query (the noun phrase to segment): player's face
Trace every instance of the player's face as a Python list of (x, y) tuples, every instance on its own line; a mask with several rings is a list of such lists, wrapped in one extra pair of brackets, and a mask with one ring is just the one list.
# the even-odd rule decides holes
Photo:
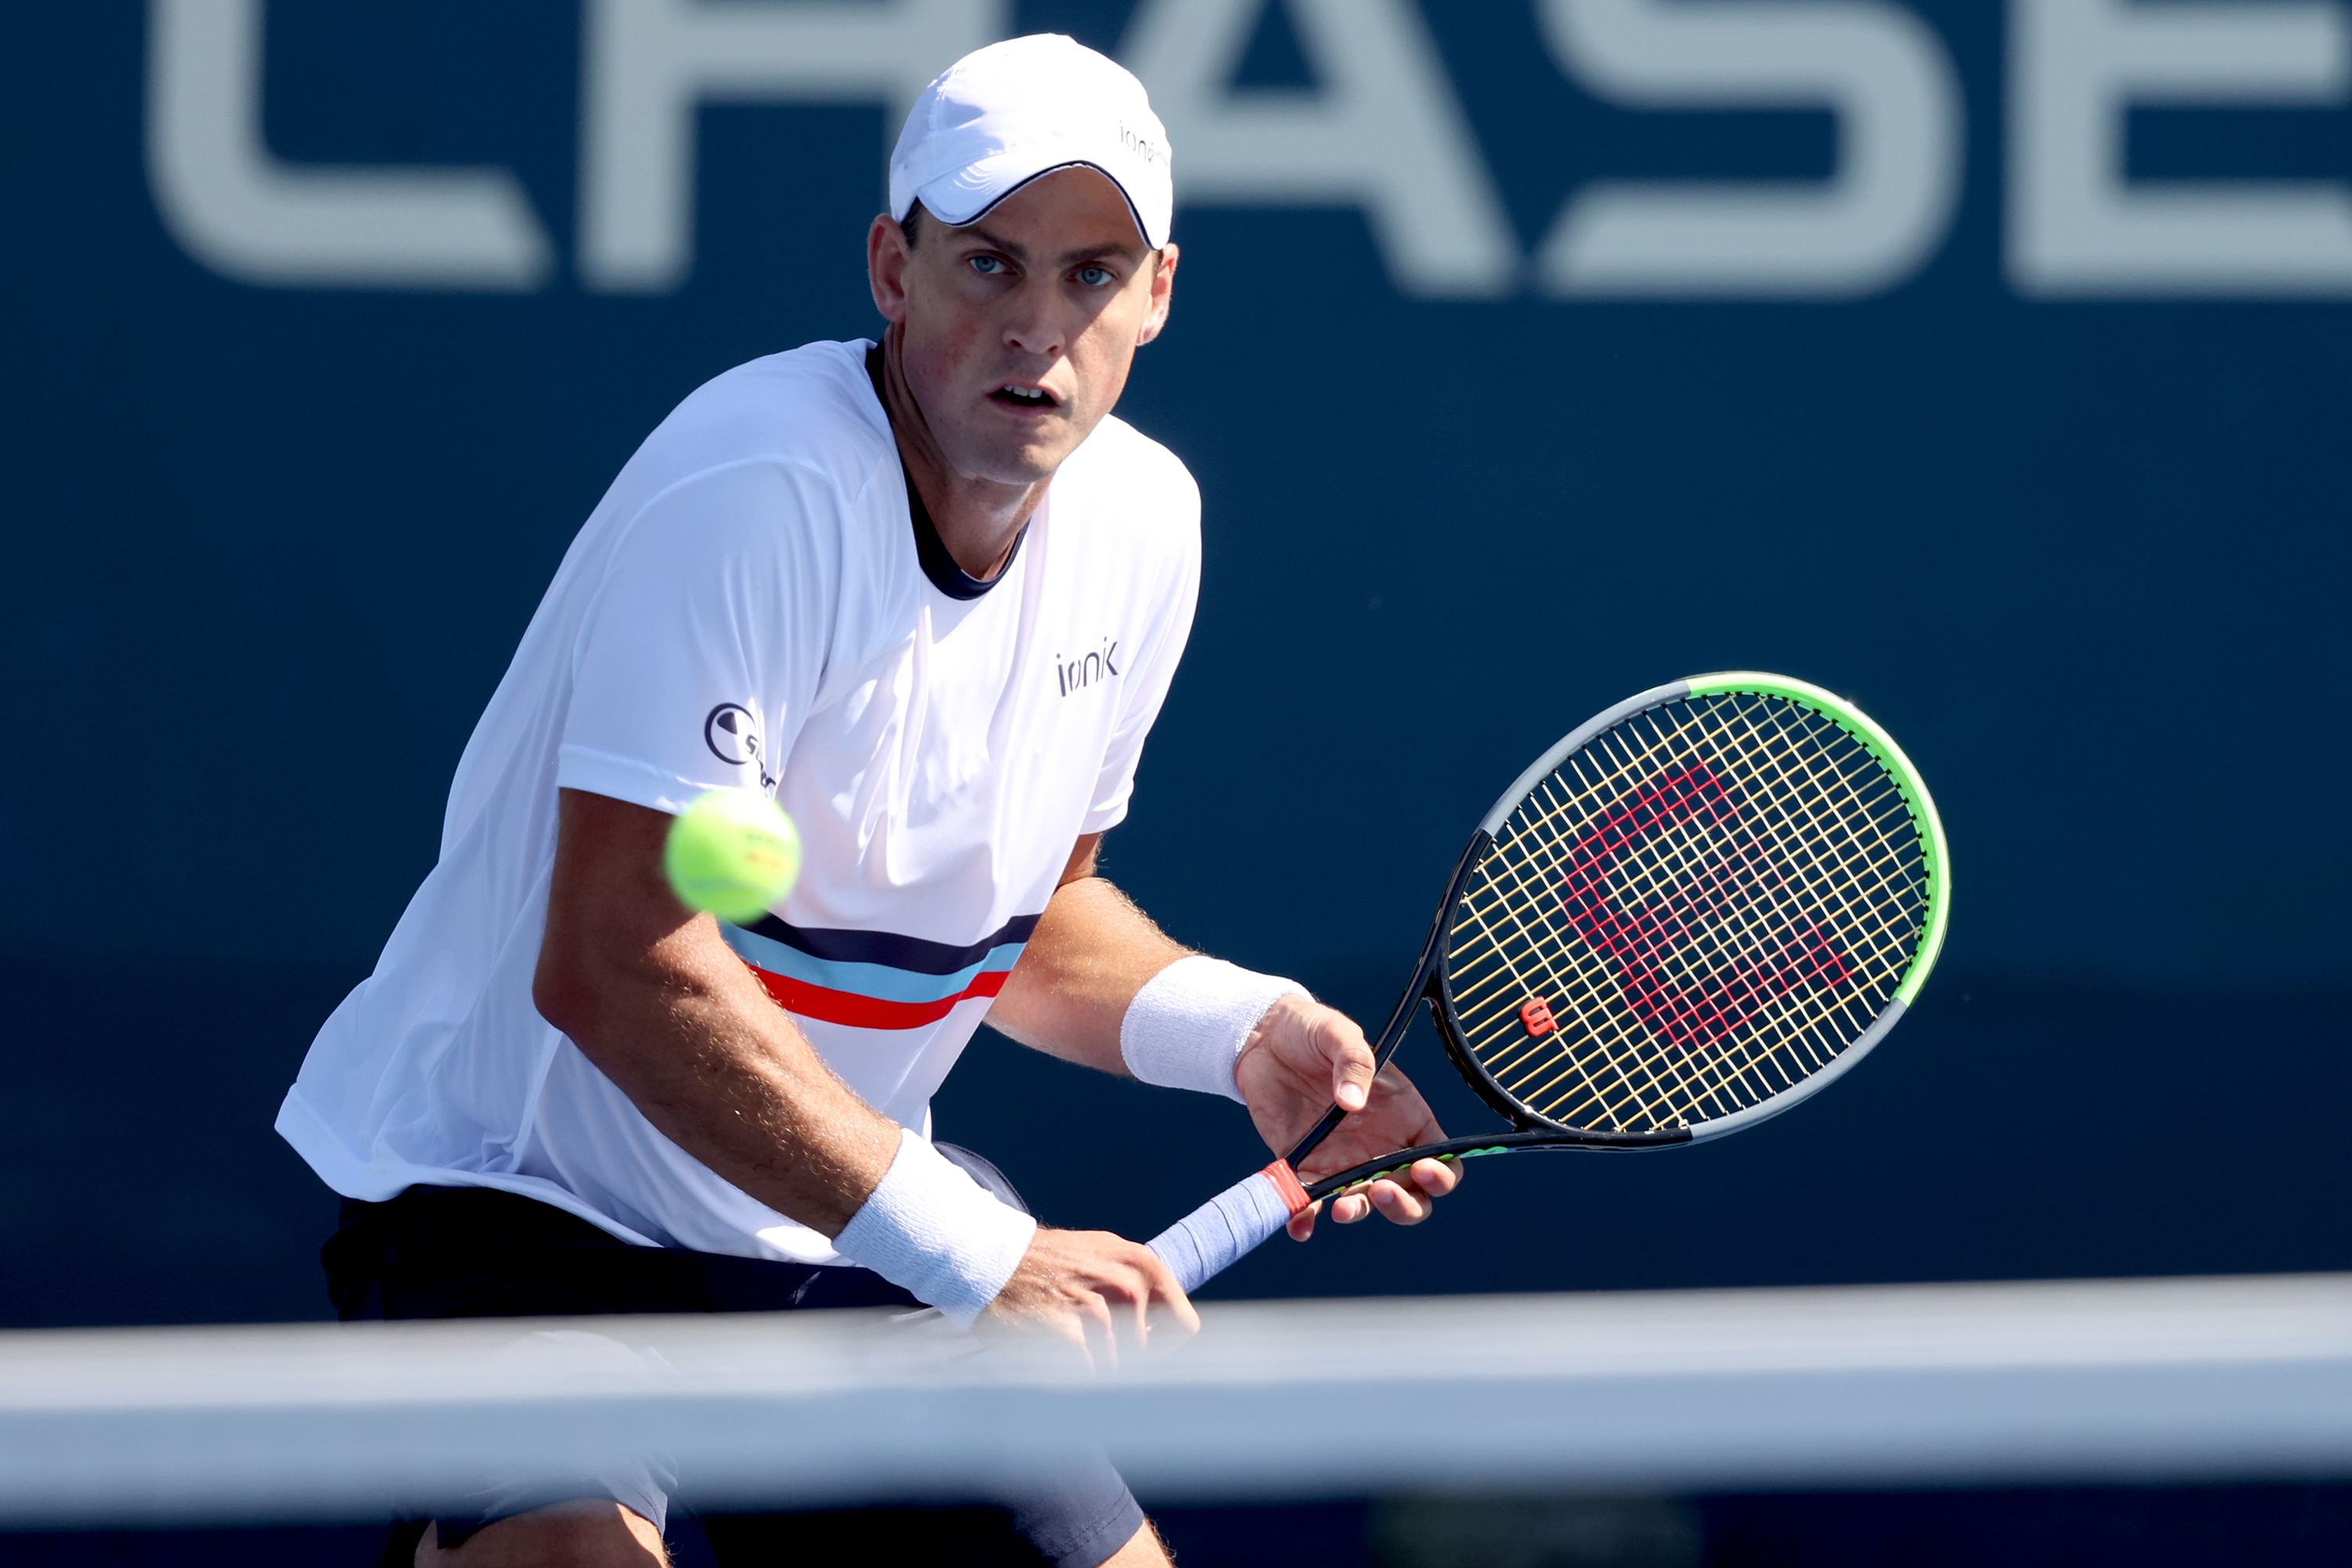
[(963, 228), (924, 223), (912, 253), (877, 254), (876, 295), (887, 316), (902, 324), (902, 372), (941, 455), (952, 468), (970, 478), (1025, 486), (1047, 479), (1118, 402), (1137, 348), (1158, 334), (1166, 319), (1177, 253), (1172, 243), (1156, 255), (1147, 248), (1125, 200), (1107, 176), (1075, 167), (1038, 178)]

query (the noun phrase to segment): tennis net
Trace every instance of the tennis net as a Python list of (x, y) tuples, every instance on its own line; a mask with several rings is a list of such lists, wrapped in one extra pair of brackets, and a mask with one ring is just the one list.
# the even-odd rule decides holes
[(13, 1332), (0, 1335), (0, 1521), (11, 1525), (357, 1518), (463, 1494), (492, 1466), (554, 1478), (655, 1453), (707, 1504), (789, 1506), (955, 1495), (1044, 1464), (1077, 1438), (1101, 1444), (1140, 1493), (1165, 1500), (1375, 1495), (1387, 1486), (1652, 1490), (2081, 1482), (2322, 1479), (2352, 1477), (2352, 1274), (2290, 1277), (1210, 1304), (1198, 1339), (1097, 1372), (1021, 1344), (991, 1347), (940, 1325), (860, 1313)]

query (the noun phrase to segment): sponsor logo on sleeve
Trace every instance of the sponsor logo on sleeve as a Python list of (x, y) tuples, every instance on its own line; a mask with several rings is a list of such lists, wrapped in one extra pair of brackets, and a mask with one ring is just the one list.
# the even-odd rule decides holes
[(706, 717), (703, 732), (708, 748), (722, 762), (738, 766), (757, 764), (761, 759), (761, 743), (757, 719), (747, 708), (730, 701), (714, 707)]

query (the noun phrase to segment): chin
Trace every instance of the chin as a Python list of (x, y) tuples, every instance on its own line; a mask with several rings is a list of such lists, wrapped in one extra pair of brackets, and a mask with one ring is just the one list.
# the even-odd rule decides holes
[(972, 455), (977, 459), (965, 471), (995, 483), (1010, 485), (1031, 485), (1049, 479), (1076, 446), (1076, 442), (1030, 441)]

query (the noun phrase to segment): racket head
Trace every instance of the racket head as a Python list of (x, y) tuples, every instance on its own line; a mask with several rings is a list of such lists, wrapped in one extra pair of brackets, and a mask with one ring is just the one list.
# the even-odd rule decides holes
[(1432, 988), (1445, 1043), (1465, 1078), (1495, 1109), (1529, 1132), (1567, 1134), (1582, 1144), (1642, 1146), (1718, 1137), (1790, 1109), (1853, 1068), (1901, 1017), (1934, 966), (1949, 917), (1949, 859), (1941, 822), (1918, 772), (1882, 728), (1843, 698), (1792, 678), (1742, 670), (1692, 678), (1628, 698), (1566, 736), (1516, 781), (1480, 826), (1486, 847), (1463, 879), (1444, 931)]

